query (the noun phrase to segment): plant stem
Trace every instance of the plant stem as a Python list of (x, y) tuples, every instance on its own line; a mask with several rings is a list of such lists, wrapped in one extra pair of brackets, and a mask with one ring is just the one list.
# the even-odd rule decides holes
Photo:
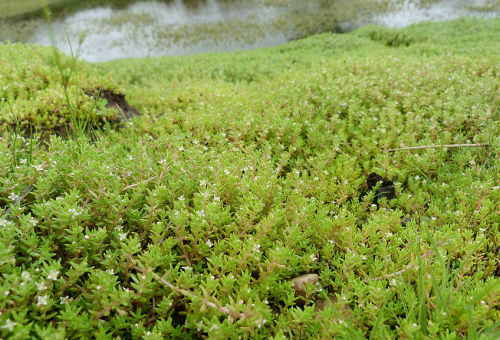
[[(199, 300), (208, 307), (214, 308), (223, 313), (234, 319), (247, 319), (253, 315), (248, 315), (244, 313), (234, 313), (230, 311), (227, 307), (223, 306), (218, 307), (216, 304), (205, 299), (201, 298), (190, 292), (186, 290), (178, 288), (155, 273), (151, 272), (155, 280), (161, 283), (174, 291), (179, 295), (183, 295), (191, 299)], [(135, 266), (134, 269), (144, 274), (146, 274), (150, 271)]]
[(407, 147), (391, 149), (386, 150), (386, 152), (390, 152), (406, 150), (429, 149), (427, 148), (450, 148), (471, 147), (489, 147), (489, 143), (481, 143), (477, 144), (455, 144), (439, 145), (419, 146)]

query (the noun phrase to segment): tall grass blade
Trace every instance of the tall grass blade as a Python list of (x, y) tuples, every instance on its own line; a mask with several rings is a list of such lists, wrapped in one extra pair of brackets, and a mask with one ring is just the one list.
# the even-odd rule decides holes
[(419, 305), (418, 324), (419, 322), (421, 332), (425, 335), (429, 334), (428, 333), (427, 328), (428, 321), (427, 319), (426, 302), (424, 276), (423, 263), (420, 252), (418, 252), (418, 267), (419, 265), (418, 274), (418, 293)]

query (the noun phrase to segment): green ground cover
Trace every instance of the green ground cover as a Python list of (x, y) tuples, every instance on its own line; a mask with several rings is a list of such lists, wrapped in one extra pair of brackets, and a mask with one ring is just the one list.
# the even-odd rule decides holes
[(139, 0), (87, 0), (83, 1), (73, 0), (2, 0), (0, 3), (0, 18), (5, 18), (19, 16), (24, 16), (34, 14), (42, 14), (44, 7), (50, 6), (51, 10), (57, 12), (66, 12), (66, 13), (80, 9), (90, 8), (94, 6), (110, 6), (118, 8), (132, 3)]
[[(395, 339), (497, 339), (500, 335), (500, 274), (499, 251), (500, 194), (498, 117), (500, 101), (500, 20), (462, 19), (450, 22), (421, 24), (401, 30), (366, 27), (345, 35), (322, 34), (277, 47), (253, 51), (89, 64), (64, 57), (47, 48), (14, 44), (0, 46), (0, 119), (3, 129), (0, 147), (0, 337), (12, 339), (119, 339), (229, 339), (236, 338), (269, 339)], [(117, 132), (105, 124), (115, 114), (87, 93), (96, 89), (126, 92), (128, 101), (143, 113)], [(369, 189), (367, 179), (372, 171), (394, 181), (395, 199), (376, 199), (377, 187)], [(489, 147), (427, 148), (387, 152), (395, 147), (487, 143)], [(292, 279), (312, 273), (300, 296)], [(20, 132), (30, 126), (43, 131), (42, 142)], [(84, 132), (96, 124), (106, 128), (88, 137)], [(46, 135), (64, 130), (71, 131), (69, 139)]]
[(9, 17), (31, 12), (42, 9), (45, 6), (59, 2), (62, 0), (2, 0), (0, 3), (0, 18)]

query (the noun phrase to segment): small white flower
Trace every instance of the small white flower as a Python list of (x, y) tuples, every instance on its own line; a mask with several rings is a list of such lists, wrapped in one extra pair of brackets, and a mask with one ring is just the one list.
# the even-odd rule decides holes
[(31, 218), (29, 222), (33, 225), (31, 226), (36, 226), (39, 222), (37, 219), (33, 218)]
[(258, 252), (256, 253), (260, 252), (260, 246), (261, 248), (260, 244), (255, 244), (253, 247), (254, 252)]
[(312, 261), (316, 261), (318, 259), (316, 255), (315, 254), (311, 254), (310, 257)]
[(113, 269), (110, 269), (106, 271), (108, 272), (108, 273), (112, 275), (114, 275), (115, 274)]
[(60, 304), (64, 304), (69, 303), (70, 297), (68, 296), (64, 296), (66, 297), (60, 297)]
[(127, 233), (120, 233), (118, 234), (119, 236), (119, 240), (122, 241), (126, 239), (127, 237)]
[(13, 331), (14, 327), (18, 324), (16, 322), (12, 321), (9, 319), (7, 319), (4, 325), (0, 327), (0, 328), (5, 329), (7, 329), (9, 331)]
[(190, 270), (192, 270), (192, 267), (188, 266), (182, 266), (183, 269), (187, 271)]
[(29, 272), (25, 271), (23, 271), (21, 275), (22, 278), (28, 281), (31, 280), (31, 276)]
[(183, 201), (185, 200), (185, 197), (182, 195), (178, 197), (178, 200)]
[(210, 249), (213, 245), (213, 244), (211, 240), (210, 239), (206, 241), (205, 243)]
[(42, 295), (44, 296), (38, 296), (37, 299), (37, 306), (46, 305), (49, 303), (47, 302), (48, 296), (46, 295)]
[(200, 186), (206, 186), (207, 182), (204, 180), (200, 180)]
[(214, 196), (214, 200), (216, 201), (220, 201), (221, 198), (218, 196)]
[(230, 175), (231, 173), (229, 170), (225, 169), (224, 172), (226, 175)]
[(259, 329), (268, 321), (264, 318), (260, 318), (262, 319), (255, 320), (255, 323)]
[(42, 164), (38, 164), (40, 165), (32, 165), (32, 167), (36, 169), (38, 171), (43, 171), (44, 169)]
[(5, 227), (9, 224), (11, 223), (7, 220), (5, 219), (0, 219), (0, 225), (1, 227)]
[(19, 196), (12, 192), (8, 197), (10, 200), (16, 200)]
[(53, 280), (53, 281), (57, 280), (58, 274), (59, 276), (59, 271), (53, 270), (51, 270), (48, 275), (47, 277), (49, 280)]
[(20, 159), (19, 162), (21, 164), (26, 164), (27, 163), (27, 159)]
[(38, 291), (42, 291), (48, 289), (48, 286), (44, 283), (46, 282), (40, 282), (36, 283), (36, 284)]
[(75, 210), (77, 209), (71, 208), (67, 211), (75, 217), (81, 214), (81, 211), (79, 211)]
[(180, 148), (179, 146), (179, 151), (184, 151), (184, 147), (182, 145)]

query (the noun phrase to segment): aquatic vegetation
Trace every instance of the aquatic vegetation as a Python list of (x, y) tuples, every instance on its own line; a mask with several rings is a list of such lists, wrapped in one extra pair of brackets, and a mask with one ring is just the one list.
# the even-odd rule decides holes
[[(499, 218), (500, 189), (498, 120), (500, 59), (499, 20), (463, 19), (451, 22), (421, 24), (401, 30), (365, 27), (348, 34), (321, 34), (273, 48), (244, 52), (127, 60), (96, 64), (77, 61), (78, 82), (48, 62), (52, 50), (15, 45), (0, 46), (0, 58), (10, 69), (0, 74), (5, 100), (0, 103), (0, 118), (7, 122), (10, 102), (27, 109), (45, 101), (49, 88), (63, 108), (60, 89), (102, 83), (105, 87), (124, 90), (130, 103), (144, 114), (129, 121), (126, 129), (100, 131), (95, 139), (51, 137), (43, 143), (5, 130), (0, 141), (0, 291), (0, 337), (13, 339), (42, 338), (162, 339), (233, 338), (272, 339), (305, 338), (478, 338), (499, 338)], [(444, 148), (447, 144), (479, 144), (483, 146)], [(15, 117), (38, 121), (20, 109)], [(61, 55), (60, 64), (70, 67), (74, 61)], [(400, 36), (405, 43), (386, 43)], [(89, 113), (84, 102), (79, 114)], [(388, 150), (414, 146), (421, 149)]]
[(52, 49), (48, 48), (18, 44), (0, 45), (0, 60), (3, 66), (0, 76), (0, 123), (3, 131), (12, 128), (19, 132), (24, 131), (50, 133), (58, 132), (62, 133), (77, 119), (82, 119), (96, 123), (103, 120), (111, 120), (116, 118), (118, 112), (106, 108), (107, 102), (94, 93), (99, 89), (103, 91), (118, 91), (111, 77), (97, 72), (89, 65), (64, 56), (58, 51), (54, 54)]
[[(406, 26), (413, 17), (419, 17), (420, 21), (459, 15), (491, 16), (497, 13), (491, 2), (488, 6), (479, 0), (457, 3), (451, 0), (404, 1), (400, 0), (314, 0), (310, 1), (294, 0), (196, 1), (135, 1), (131, 0), (111, 1), (77, 1), (63, 0), (51, 5), (56, 45), (70, 55), (67, 45), (68, 35), (71, 41), (81, 41), (81, 53), (87, 61), (107, 61), (119, 58), (170, 55), (183, 55), (211, 51), (226, 51), (278, 45), (293, 40), (324, 32), (345, 32), (370, 24), (402, 25), (404, 21), (387, 21), (383, 18), (406, 17)], [(42, 11), (38, 10), (25, 15), (12, 17), (0, 21), (0, 41), (24, 42), (49, 45), (55, 42), (50, 39)], [(0, 14), (9, 12), (0, 3)], [(437, 15), (425, 15), (426, 11)]]
[(48, 0), (43, 2), (38, 0), (3, 0), (0, 5), (0, 18), (10, 17), (27, 13), (38, 10), (46, 6), (53, 4), (61, 0)]

